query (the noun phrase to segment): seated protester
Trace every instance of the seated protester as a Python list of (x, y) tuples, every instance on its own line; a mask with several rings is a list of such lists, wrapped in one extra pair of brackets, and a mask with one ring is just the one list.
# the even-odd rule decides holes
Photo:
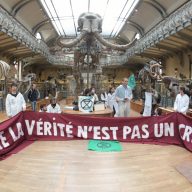
[(95, 97), (94, 98), (94, 101), (95, 103), (99, 101), (97, 94), (95, 92), (95, 88), (91, 88), (91, 92), (90, 90), (91, 96)]
[(61, 109), (59, 105), (60, 104), (57, 104), (56, 98), (52, 98), (50, 101), (50, 103), (47, 107), (47, 112), (50, 113), (61, 113)]
[(73, 110), (78, 111), (79, 109), (78, 105), (78, 101), (73, 101), (72, 105), (73, 103)]
[(91, 96), (91, 90), (88, 88), (86, 88), (83, 93), (83, 96)]
[(100, 97), (102, 102), (104, 102), (106, 108), (108, 105), (108, 97), (107, 92), (102, 92), (104, 93), (101, 93)]
[(157, 106), (154, 111), (153, 117), (154, 116), (158, 116), (162, 115), (162, 109), (161, 109)]
[(47, 111), (47, 107), (46, 104), (42, 104), (41, 106), (40, 104), (40, 108), (39, 112), (46, 112)]

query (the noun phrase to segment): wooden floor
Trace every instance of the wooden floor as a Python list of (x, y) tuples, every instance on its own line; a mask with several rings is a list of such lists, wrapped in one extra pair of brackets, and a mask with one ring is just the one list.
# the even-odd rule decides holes
[[(100, 152), (88, 151), (87, 148), (88, 140), (79, 140), (77, 141), (39, 141), (30, 145), (18, 153), (0, 162), (0, 192), (85, 192), (192, 192), (192, 184), (182, 175), (177, 171), (175, 167), (180, 164), (187, 162), (192, 162), (192, 153), (191, 153), (183, 148), (171, 145), (164, 146), (156, 145), (140, 144), (122, 143), (123, 148), (122, 152)], [(132, 111), (131, 116), (139, 115)]]
[(0, 162), (0, 192), (7, 192), (79, 192), (162, 192), (192, 192), (192, 184), (174, 168), (175, 166), (186, 161), (192, 161), (192, 154), (185, 149), (175, 146), (164, 146), (141, 144), (122, 143), (123, 147), (123, 152), (96, 152), (87, 150), (87, 145), (88, 141), (84, 140), (80, 140), (78, 141), (46, 141), (36, 142), (23, 150), (5, 160)]

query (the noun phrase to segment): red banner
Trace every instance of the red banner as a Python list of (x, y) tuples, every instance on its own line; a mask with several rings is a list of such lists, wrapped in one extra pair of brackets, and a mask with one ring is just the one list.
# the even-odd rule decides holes
[(191, 151), (192, 151), (192, 120), (191, 118), (179, 113), (171, 113), (167, 115), (160, 116), (146, 117), (118, 118), (94, 117), (73, 115), (55, 114), (25, 111), (20, 113), (14, 117), (0, 124), (0, 158), (2, 158), (10, 153), (17, 147), (21, 145), (24, 141), (45, 140), (62, 140), (85, 139), (112, 140), (116, 140), (124, 142), (130, 142), (153, 143), (160, 144), (164, 143), (169, 144), (174, 144), (182, 146)]

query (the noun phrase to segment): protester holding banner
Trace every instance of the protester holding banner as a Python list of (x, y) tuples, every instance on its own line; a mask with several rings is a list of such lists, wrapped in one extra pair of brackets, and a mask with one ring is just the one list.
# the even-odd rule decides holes
[(50, 113), (61, 113), (61, 109), (59, 105), (56, 100), (56, 98), (52, 98), (50, 101), (50, 103), (47, 107), (47, 112)]
[(26, 103), (23, 96), (20, 92), (18, 92), (17, 88), (17, 84), (14, 83), (12, 84), (11, 85), (10, 93), (7, 94), (6, 101), (6, 112), (8, 117), (10, 118), (14, 116), (20, 112), (23, 111), (27, 110), (26, 109)]
[(174, 104), (174, 109), (177, 113), (178, 112), (185, 114), (187, 113), (189, 106), (189, 97), (186, 93), (185, 95), (185, 89), (184, 87), (180, 87), (179, 92), (179, 94), (177, 94)]
[(132, 98), (132, 90), (128, 85), (128, 79), (126, 78), (124, 78), (122, 82), (122, 85), (121, 85), (116, 88), (115, 95), (116, 100), (118, 104), (119, 116), (120, 117), (128, 117), (130, 112), (130, 101)]

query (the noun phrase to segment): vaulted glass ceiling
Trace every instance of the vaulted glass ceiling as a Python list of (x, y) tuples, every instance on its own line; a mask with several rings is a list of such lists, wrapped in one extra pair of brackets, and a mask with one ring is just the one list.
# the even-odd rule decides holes
[(140, 0), (41, 0), (42, 3), (54, 26), (59, 35), (67, 36), (77, 36), (77, 22), (79, 15), (85, 12), (93, 12), (99, 14), (103, 19), (102, 34), (106, 36), (113, 37), (117, 36), (122, 27), (125, 23), (132, 12)]

